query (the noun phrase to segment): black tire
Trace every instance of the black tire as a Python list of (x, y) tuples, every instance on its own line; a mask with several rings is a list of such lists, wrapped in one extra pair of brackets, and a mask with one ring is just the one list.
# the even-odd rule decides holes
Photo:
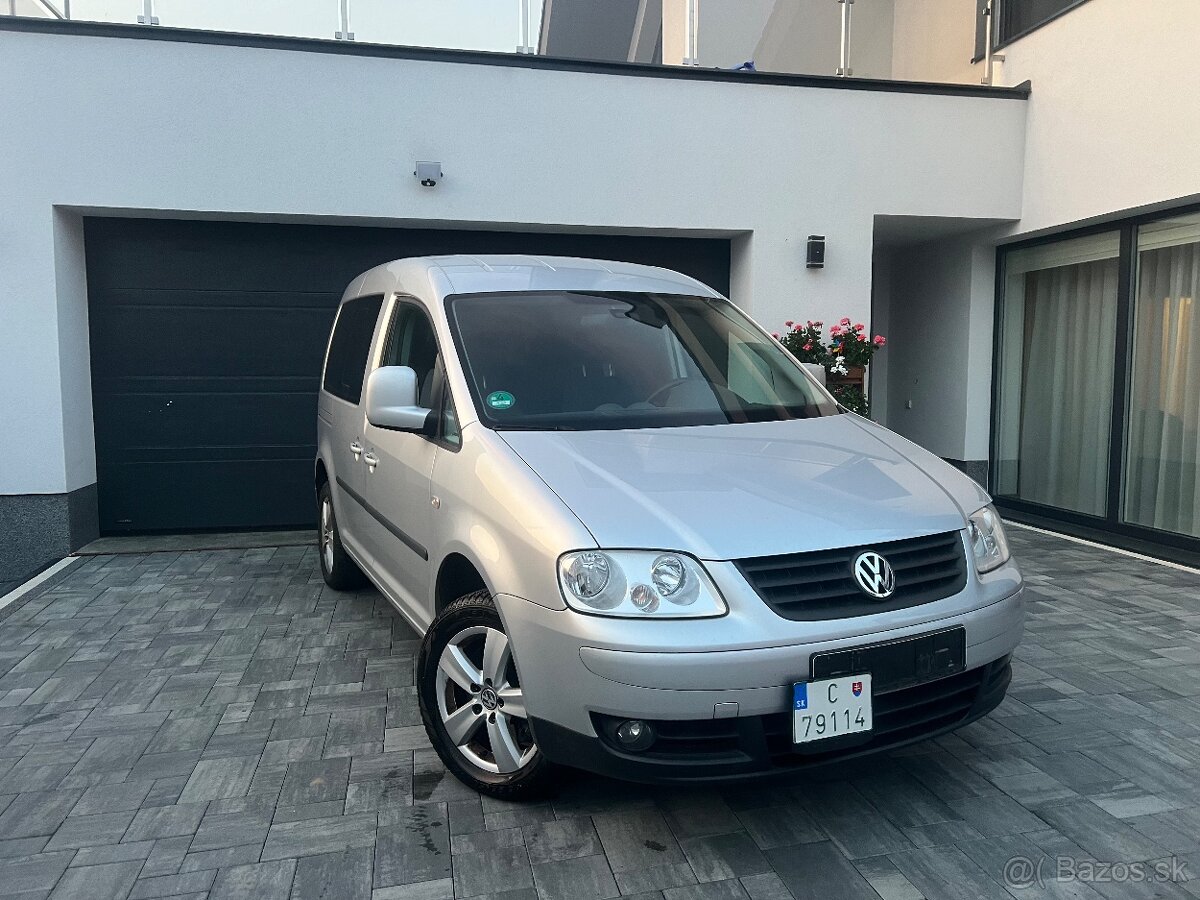
[[(485, 707), (481, 701), (484, 689), (493, 683), (479, 684), (480, 691), (470, 691), (439, 677), (439, 666), (443, 652), (453, 640), (464, 640), (462, 647), (469, 656), (477, 652), (462, 635), (489, 628), (507, 637), (502, 621), (487, 591), (478, 591), (463, 596), (449, 605), (434, 619), (423, 640), (417, 667), (418, 697), (423, 722), (431, 743), (448, 770), (465, 784), (481, 793), (508, 800), (527, 800), (545, 795), (553, 782), (554, 767), (535, 746), (525, 718), (501, 716), (501, 723), (509, 722), (510, 734), (519, 736), (515, 746), (526, 754), (519, 769), (511, 772), (489, 771), (472, 761), (465, 752), (473, 752), (486, 763), (491, 740), (489, 721), (495, 724), (495, 717), (502, 712), (503, 698), (497, 700), (501, 708)], [(472, 707), (483, 711), (476, 733), (481, 744), (485, 737), (478, 732), (488, 732), (488, 749), (462, 751), (451, 737), (443, 720), (443, 707), (448, 707), (452, 693), (466, 698), (456, 708)], [(510, 690), (520, 690), (510, 652), (507, 684)], [(445, 701), (439, 704), (439, 691), (445, 692)], [(492, 763), (500, 765), (493, 752)]]
[[(352, 590), (364, 587), (367, 583), (367, 579), (355, 562), (347, 554), (342, 544), (334, 510), (329, 483), (325, 482), (319, 489), (317, 498), (318, 532), (318, 554), (320, 562), (321, 573), (326, 584), (337, 590)], [(328, 511), (328, 523), (325, 519), (326, 510)]]

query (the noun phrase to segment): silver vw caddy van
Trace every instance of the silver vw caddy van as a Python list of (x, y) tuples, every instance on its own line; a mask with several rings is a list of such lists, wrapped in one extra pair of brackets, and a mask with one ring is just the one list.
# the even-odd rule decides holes
[(322, 573), (329, 586), (347, 590), (369, 579), (423, 637), (415, 678), (425, 728), (447, 768), (478, 791), (512, 799), (539, 790), (556, 762), (644, 782), (683, 782), (793, 771), (926, 739), (982, 717), (1001, 702), (1011, 677), (1009, 659), (1023, 628), (1022, 580), (986, 492), (950, 465), (880, 426), (847, 412), (768, 334), (719, 294), (687, 276), (647, 266), (566, 258), (456, 256), (399, 260), (365, 272), (347, 288), (331, 334), (320, 396), (315, 474)]

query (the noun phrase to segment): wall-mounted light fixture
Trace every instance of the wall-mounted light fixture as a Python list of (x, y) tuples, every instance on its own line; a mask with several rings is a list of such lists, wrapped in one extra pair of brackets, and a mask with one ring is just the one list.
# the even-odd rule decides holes
[(414, 176), (419, 180), (420, 184), (426, 187), (434, 187), (443, 176), (440, 162), (432, 161), (417, 161)]
[(817, 268), (823, 268), (825, 261), (825, 242), (826, 240), (824, 235), (810, 235), (807, 240), (806, 267), (810, 269)]

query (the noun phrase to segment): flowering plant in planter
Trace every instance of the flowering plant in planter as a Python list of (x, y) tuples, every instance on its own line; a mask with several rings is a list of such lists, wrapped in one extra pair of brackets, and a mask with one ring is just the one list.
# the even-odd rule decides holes
[(816, 363), (824, 366), (827, 372), (827, 385), (835, 397), (845, 407), (864, 416), (869, 413), (869, 405), (863, 389), (863, 378), (865, 371), (875, 353), (886, 345), (886, 339), (881, 334), (869, 339), (864, 324), (852, 324), (850, 317), (843, 317), (838, 323), (830, 327), (828, 342), (823, 337), (823, 322), (809, 320), (802, 324), (791, 321), (785, 323), (787, 331), (775, 335), (786, 349), (801, 362)]
[(830, 345), (828, 351), (831, 355), (842, 357), (847, 367), (867, 367), (876, 351), (886, 345), (886, 339), (881, 335), (877, 335), (872, 339), (868, 339), (864, 325), (860, 323), (852, 325), (849, 317), (844, 317), (839, 324), (830, 328)]

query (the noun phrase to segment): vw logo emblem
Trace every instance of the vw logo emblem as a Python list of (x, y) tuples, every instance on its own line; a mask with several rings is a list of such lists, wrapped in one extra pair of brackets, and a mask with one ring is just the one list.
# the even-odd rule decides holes
[(492, 710), (496, 709), (498, 702), (498, 695), (492, 687), (484, 687), (480, 695), (480, 699), (482, 703), (487, 709)]
[(854, 576), (860, 588), (867, 594), (878, 599), (886, 599), (895, 592), (895, 574), (891, 566), (883, 556), (873, 551), (865, 551), (857, 556), (852, 567)]

